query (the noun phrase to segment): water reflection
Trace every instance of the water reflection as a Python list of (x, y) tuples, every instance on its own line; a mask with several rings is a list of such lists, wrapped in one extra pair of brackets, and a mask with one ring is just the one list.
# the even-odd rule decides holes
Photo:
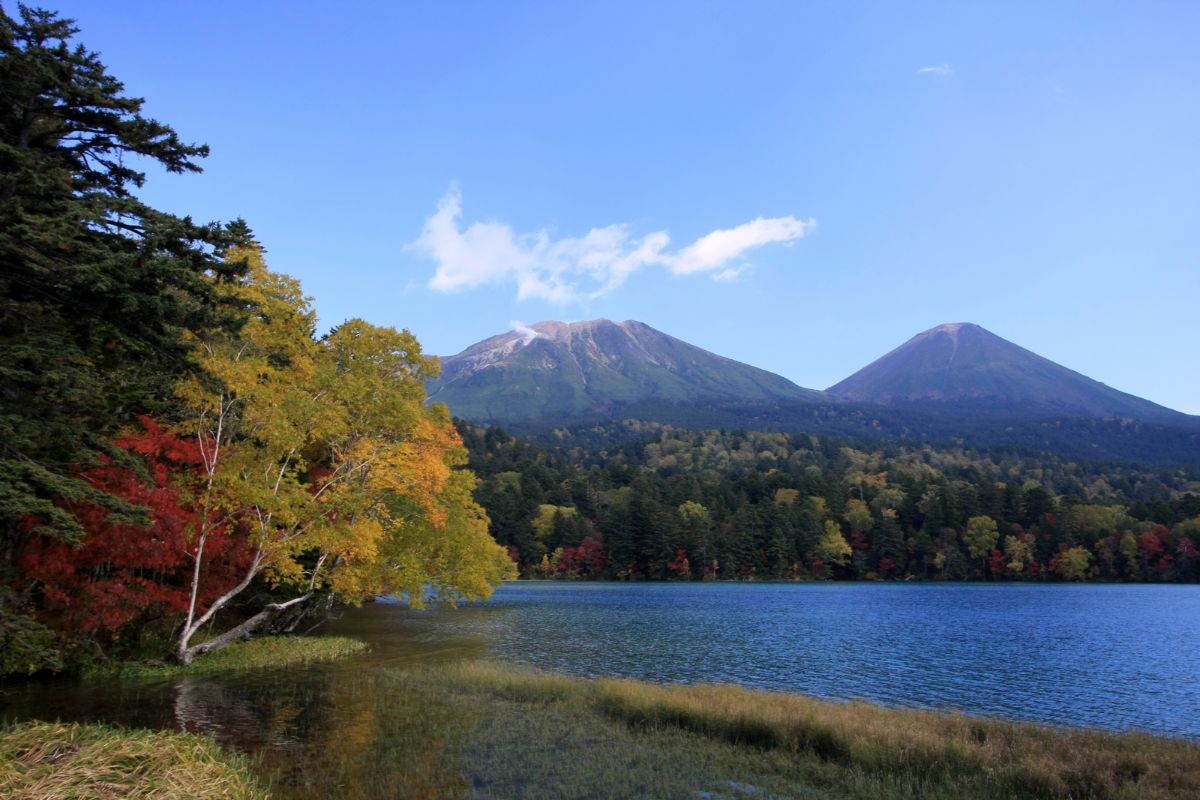
[(477, 637), (440, 634), (430, 615), (382, 605), (361, 610), (338, 622), (338, 634), (361, 637), (372, 643), (371, 653), (339, 663), (211, 676), (187, 676), (168, 679), (117, 679), (18, 685), (0, 691), (0, 715), (7, 719), (36, 718), (86, 722), (100, 721), (132, 727), (166, 728), (204, 734), (223, 745), (254, 756), (270, 779), (275, 797), (419, 798), (462, 797), (468, 788), (458, 757), (466, 737), (478, 721), (475, 710), (448, 702), (414, 682), (414, 666), (478, 657), (486, 652), (486, 643)]

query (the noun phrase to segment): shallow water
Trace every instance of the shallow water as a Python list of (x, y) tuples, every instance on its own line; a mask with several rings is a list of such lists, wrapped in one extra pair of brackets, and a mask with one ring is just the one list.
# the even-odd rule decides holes
[(418, 613), (393, 603), (374, 603), (327, 624), (325, 632), (368, 640), (371, 653), (328, 664), (226, 675), (17, 685), (0, 692), (0, 713), (5, 717), (97, 721), (204, 732), (224, 744), (256, 755), (273, 777), (278, 796), (416, 796), (461, 796), (468, 791), (463, 763), (446, 761), (470, 750), (483, 710), (447, 703), (426, 685), (408, 679), (413, 667), (489, 656), (579, 675), (620, 675), (660, 681), (724, 681), (840, 699), (861, 698), (894, 705), (958, 709), (966, 712), (1061, 724), (1150, 731), (1200, 740), (1200, 586), (1059, 586), (908, 584), (688, 584), (522, 583), (503, 587), (489, 603)]

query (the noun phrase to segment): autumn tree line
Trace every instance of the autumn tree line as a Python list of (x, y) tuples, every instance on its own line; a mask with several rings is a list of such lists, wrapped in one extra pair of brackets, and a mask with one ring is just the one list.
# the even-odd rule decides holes
[(0, 674), (29, 673), (138, 648), (185, 663), (239, 639), (267, 631), (292, 630), (334, 601), (354, 603), (384, 592), (421, 604), (431, 598), (480, 598), (513, 572), (512, 562), (490, 537), (461, 442), (445, 407), (425, 405), (424, 385), (438, 368), (411, 334), (353, 318), (318, 336), (315, 312), (296, 279), (268, 268), (264, 250), (244, 221), (202, 224), (149, 207), (137, 198), (148, 165), (179, 173), (197, 172), (208, 148), (186, 143), (170, 127), (147, 117), (94, 53), (75, 43), (76, 27), (51, 12), (20, 6), (15, 17), (0, 9)]
[(1200, 579), (1200, 485), (1187, 471), (1148, 472), (1129, 465), (1085, 465), (1048, 456), (1032, 457), (876, 443), (856, 446), (801, 434), (681, 430), (640, 422), (624, 442), (581, 446), (562, 430), (547, 445), (459, 422), (479, 483), (475, 497), (489, 514), (492, 535), (509, 550), (525, 577), (668, 580), (815, 580), (820, 579), (919, 580), (1195, 582)]

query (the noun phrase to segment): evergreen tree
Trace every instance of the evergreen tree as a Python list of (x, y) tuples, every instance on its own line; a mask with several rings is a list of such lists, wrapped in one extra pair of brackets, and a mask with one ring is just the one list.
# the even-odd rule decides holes
[(170, 388), (187, 368), (185, 333), (223, 325), (207, 276), (227, 270), (218, 257), (227, 244), (250, 237), (246, 226), (202, 226), (148, 207), (133, 194), (145, 178), (134, 166), (146, 160), (174, 173), (197, 172), (208, 148), (184, 143), (171, 128), (141, 114), (143, 100), (124, 96), (122, 83), (108, 73), (96, 54), (70, 42), (78, 29), (52, 12), (20, 6), (17, 19), (0, 10), (0, 385), (0, 545), (8, 565), (21, 537), (36, 531), (75, 540), (83, 534), (71, 504), (90, 499), (135, 515), (136, 509), (88, 486), (76, 473), (99, 462), (98, 453), (120, 454), (105, 442), (136, 415), (157, 410), (170, 398)]

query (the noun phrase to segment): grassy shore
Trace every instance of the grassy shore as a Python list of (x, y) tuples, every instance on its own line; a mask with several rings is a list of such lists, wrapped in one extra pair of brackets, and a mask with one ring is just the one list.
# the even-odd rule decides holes
[(187, 666), (162, 662), (139, 662), (93, 666), (84, 671), (87, 677), (107, 677), (117, 675), (147, 677), (189, 674), (203, 674), (252, 669), (284, 667), (335, 660), (365, 651), (367, 647), (366, 643), (343, 637), (269, 636), (236, 643), (215, 652), (206, 654)]
[(159, 800), (265, 800), (269, 796), (252, 772), (245, 758), (223, 752), (214, 742), (202, 736), (161, 731), (127, 730), (107, 726), (34, 722), (0, 728), (0, 797), (17, 800), (92, 798), (155, 798)]
[[(801, 696), (750, 690), (730, 685), (662, 685), (615, 679), (585, 681), (484, 662), (456, 665), (441, 676), (462, 691), (490, 696), (496, 704), (500, 726), (526, 725), (525, 737), (553, 742), (559, 765), (536, 791), (525, 791), (513, 774), (489, 774), (488, 755), (498, 747), (496, 742), (473, 746), (466, 758), (485, 756), (475, 767), (495, 797), (651, 796), (886, 798), (1023, 798), (1120, 800), (1138, 798), (1170, 800), (1200, 797), (1200, 745), (1147, 735), (1056, 728), (926, 711), (885, 708), (864, 703), (828, 703)], [(520, 759), (519, 745), (511, 747), (503, 758)], [(609, 781), (616, 791), (586, 789)], [(597, 738), (584, 733), (588, 729), (608, 732)]]
[[(1063, 800), (1193, 800), (1200, 797), (1200, 744), (1170, 738), (1022, 724), (944, 713), (835, 702), (724, 685), (665, 685), (618, 679), (583, 680), (490, 661), (449, 660), (412, 666), (337, 671), (326, 687), (307, 684), (294, 693), (285, 678), (254, 705), (261, 724), (273, 730), (305, 729), (303, 750), (266, 748), (252, 762), (224, 755), (212, 742), (194, 737), (92, 726), (31, 725), (0, 728), (0, 797), (259, 797), (250, 769), (262, 776), (277, 800), (323, 797), (366, 798), (488, 798), (514, 800), (681, 798), (696, 800), (956, 800), (964, 798)], [(225, 656), (230, 670), (305, 662), (357, 651), (316, 638), (242, 644)]]

